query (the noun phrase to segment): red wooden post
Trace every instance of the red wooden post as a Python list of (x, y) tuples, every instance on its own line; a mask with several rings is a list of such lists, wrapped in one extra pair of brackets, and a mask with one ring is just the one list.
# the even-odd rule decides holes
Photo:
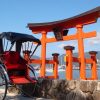
[[(66, 51), (66, 79), (68, 80), (72, 80), (72, 53), (73, 55), (72, 50), (74, 50), (74, 47), (72, 46), (65, 46), (64, 48)], [(68, 58), (68, 62), (67, 60)]]
[(45, 77), (46, 67), (46, 41), (45, 41), (47, 37), (46, 38), (47, 32), (42, 32), (41, 47), (41, 60), (42, 64), (40, 68), (40, 77)]
[(91, 65), (92, 74), (92, 78), (93, 80), (97, 80), (97, 63), (96, 56), (97, 52), (95, 51), (90, 51), (89, 53), (91, 57), (91, 58), (93, 61), (93, 63)]
[(80, 78), (82, 79), (86, 79), (86, 70), (85, 72), (86, 67), (85, 62), (84, 49), (84, 40), (83, 39), (84, 33), (82, 29), (83, 29), (83, 26), (82, 25), (78, 25), (76, 26), (77, 30), (78, 42), (79, 55), (80, 61)]
[(54, 53), (52, 54), (53, 58), (54, 62), (55, 62), (53, 66), (54, 78), (57, 79), (58, 77), (58, 66), (59, 62), (58, 59), (59, 54), (58, 53)]

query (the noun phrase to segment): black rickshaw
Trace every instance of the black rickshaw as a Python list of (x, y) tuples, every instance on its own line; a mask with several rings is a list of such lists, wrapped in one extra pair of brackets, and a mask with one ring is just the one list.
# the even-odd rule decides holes
[[(6, 96), (8, 87), (9, 85), (13, 85), (13, 84), (17, 85), (21, 85), (31, 83), (35, 84), (37, 81), (34, 71), (34, 68), (27, 63), (29, 62), (25, 60), (23, 56), (23, 53), (28, 52), (30, 53), (30, 58), (32, 57), (37, 48), (41, 43), (39, 39), (36, 38), (31, 35), (18, 33), (12, 32), (4, 32), (0, 34), (0, 100), (4, 100)], [(31, 77), (29, 74), (29, 70), (31, 71), (33, 75)], [(33, 51), (32, 47), (33, 48), (34, 46), (33, 45), (35, 41), (35, 46), (36, 46)], [(10, 47), (9, 48), (9, 49), (6, 48)], [(22, 48), (24, 47), (25, 49)]]

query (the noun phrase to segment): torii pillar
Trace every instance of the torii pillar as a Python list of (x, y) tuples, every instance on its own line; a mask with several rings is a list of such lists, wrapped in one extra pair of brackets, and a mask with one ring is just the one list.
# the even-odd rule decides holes
[(84, 49), (84, 43), (83, 38), (84, 34), (82, 30), (83, 26), (82, 25), (78, 25), (76, 26), (77, 30), (78, 41), (78, 45), (79, 54), (80, 62), (80, 78), (82, 79), (86, 79), (86, 67), (85, 62)]
[(43, 33), (42, 31), (42, 34), (41, 45), (42, 43), (41, 48), (41, 62), (40, 71), (40, 75), (41, 77), (45, 77), (45, 73), (46, 65), (46, 34), (48, 34), (44, 31)]

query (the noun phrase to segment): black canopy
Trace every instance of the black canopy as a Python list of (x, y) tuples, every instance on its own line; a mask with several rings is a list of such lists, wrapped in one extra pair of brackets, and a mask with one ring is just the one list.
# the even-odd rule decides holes
[(24, 42), (31, 41), (36, 42), (40, 44), (41, 44), (40, 40), (36, 38), (31, 35), (19, 33), (13, 32), (4, 32), (0, 34), (0, 39), (5, 38), (13, 43), (14, 42)]

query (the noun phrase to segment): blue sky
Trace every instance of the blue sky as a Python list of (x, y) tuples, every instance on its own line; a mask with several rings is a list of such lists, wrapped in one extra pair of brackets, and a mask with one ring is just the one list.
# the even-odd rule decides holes
[[(0, 32), (9, 31), (19, 32), (24, 33), (32, 34), (32, 32), (26, 27), (28, 23), (32, 23), (47, 22), (53, 21), (60, 20), (74, 16), (86, 11), (87, 11), (94, 8), (98, 6), (100, 6), (100, 0), (0, 0)], [(97, 32), (98, 33), (96, 38), (88, 39), (84, 40), (85, 42), (85, 51), (93, 50), (97, 50), (100, 51), (100, 46), (99, 48), (100, 42), (100, 18), (97, 23), (92, 25), (86, 26), (84, 29), (85, 32), (96, 30)], [(53, 43), (47, 44), (47, 57), (50, 57), (52, 53), (57, 52), (61, 54), (65, 53), (64, 49), (63, 51), (63, 46), (66, 45), (74, 45), (75, 47), (74, 53), (78, 51), (77, 46), (77, 41), (68, 41), (66, 42)], [(75, 33), (75, 29), (71, 29), (69, 32), (69, 34)], [(40, 56), (40, 48), (39, 48), (36, 53), (36, 55)], [(50, 33), (49, 32), (48, 37), (52, 37), (53, 35), (54, 34)], [(39, 38), (41, 37), (40, 34), (38, 35), (33, 35)]]

